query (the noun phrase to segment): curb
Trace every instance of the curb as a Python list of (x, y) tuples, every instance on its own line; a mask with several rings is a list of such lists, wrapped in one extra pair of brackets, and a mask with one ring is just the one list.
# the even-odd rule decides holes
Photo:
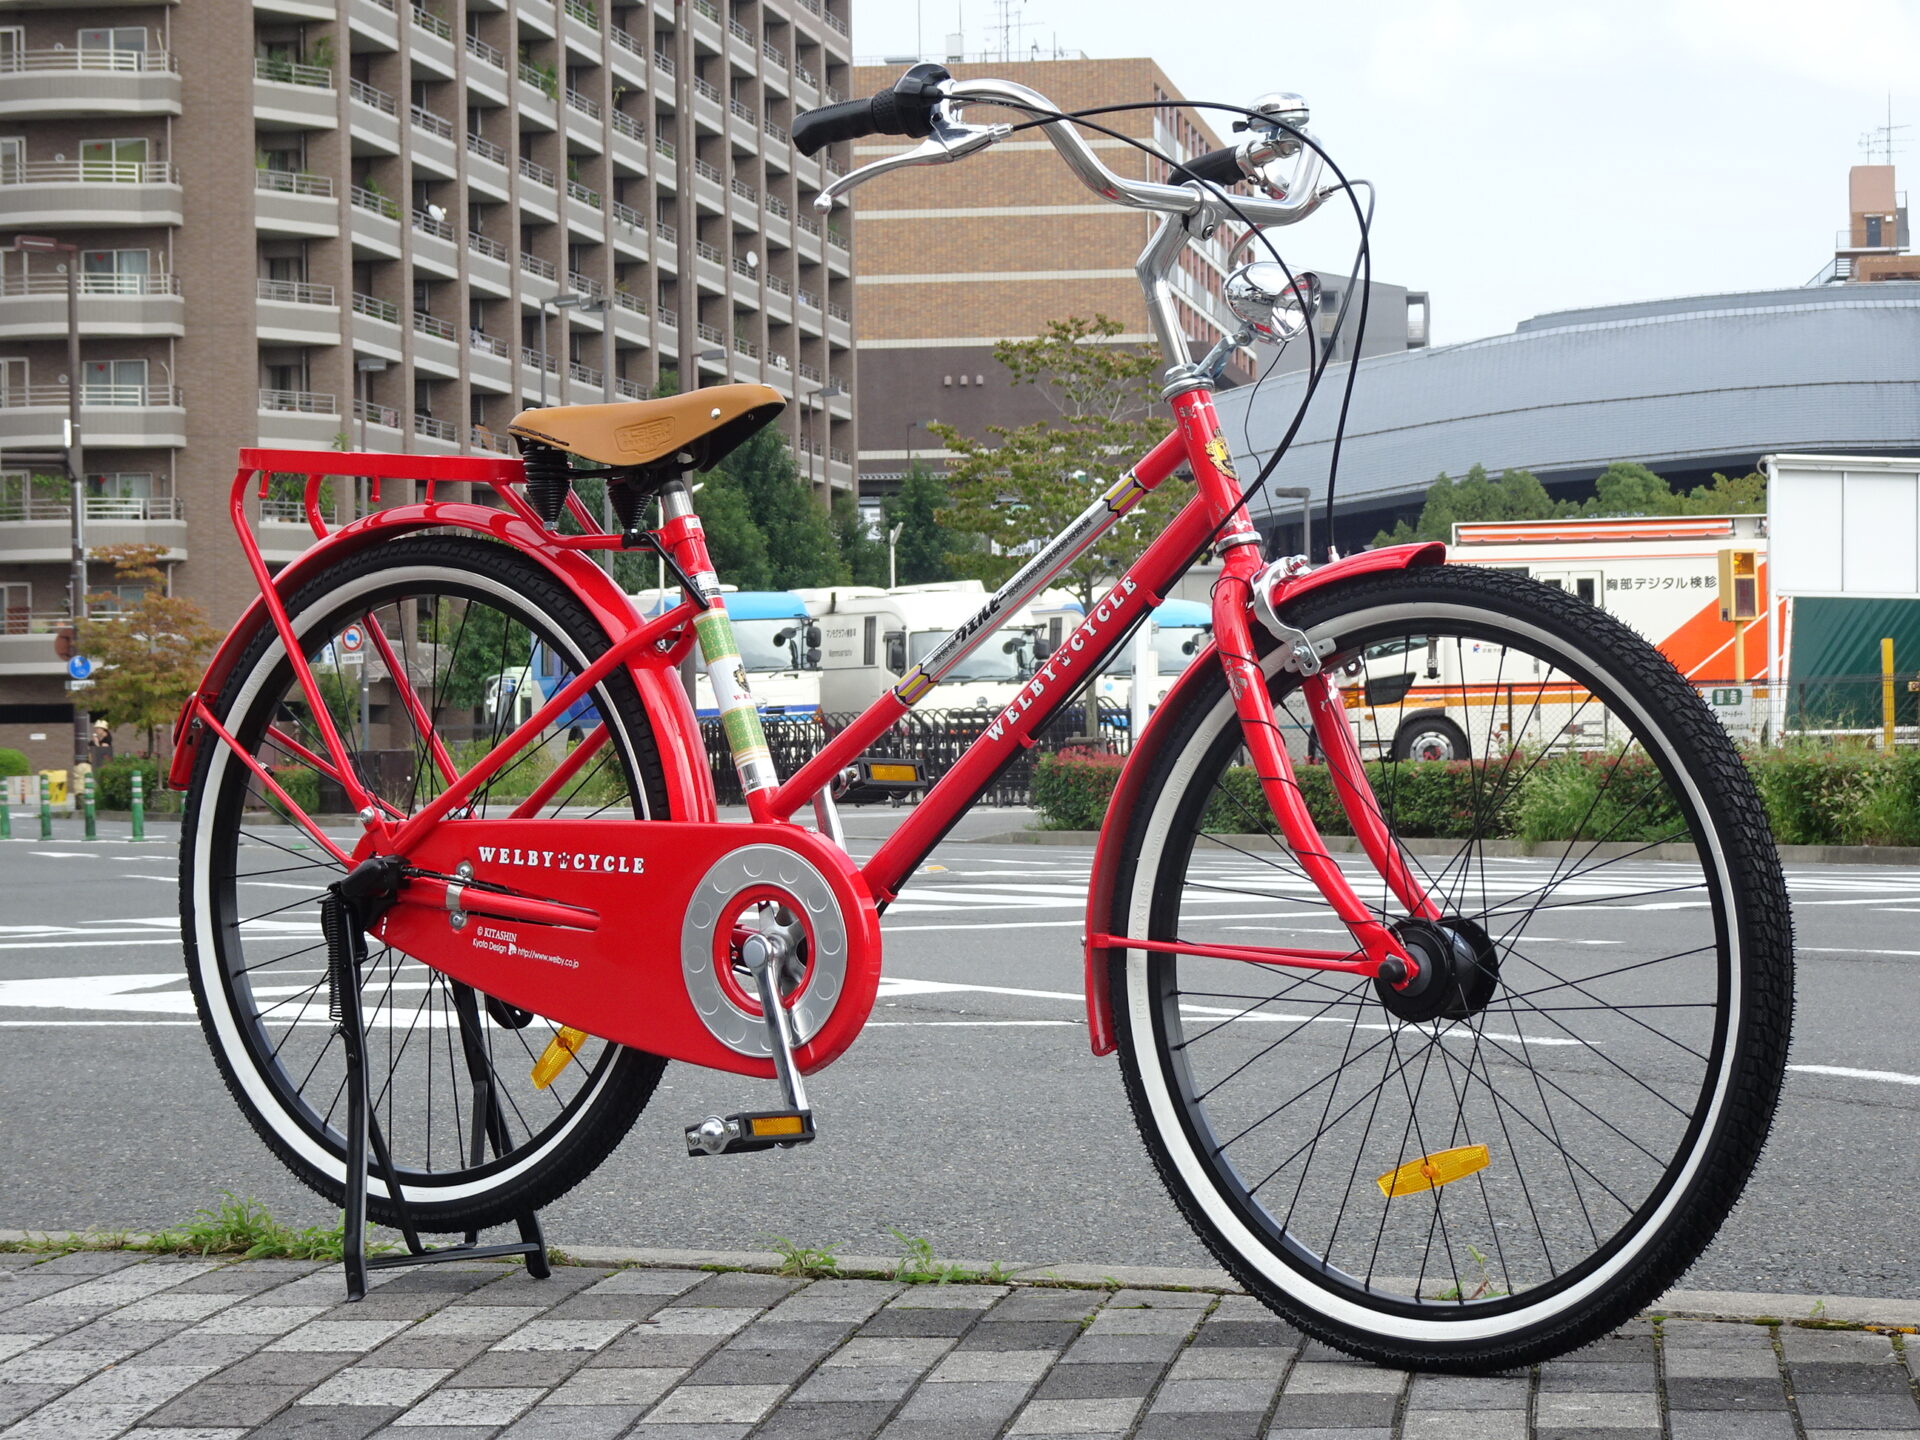
[[(1810, 1322), (1817, 1326), (1877, 1326), (1920, 1330), (1920, 1299), (1674, 1289), (1647, 1310), (1649, 1314), (1686, 1318), (1787, 1324)], [(1064, 1262), (1052, 1265), (1000, 1265), (1001, 1282), (984, 1280), (994, 1263), (941, 1258), (941, 1262), (974, 1271), (974, 1278), (953, 1280), (953, 1284), (1000, 1283), (1245, 1294), (1243, 1289), (1222, 1269)], [(648, 1268), (704, 1268), (772, 1272), (779, 1270), (782, 1257), (774, 1252), (581, 1245), (554, 1247), (567, 1262)], [(892, 1272), (898, 1256), (836, 1255), (848, 1277)], [(82, 1232), (0, 1230), (0, 1244)], [(144, 1237), (129, 1231), (129, 1240)]]
[[(1798, 864), (1848, 864), (1920, 867), (1920, 846), (1781, 845), (1776, 847), (1782, 862)], [(962, 844), (1019, 844), (1041, 846), (1094, 846), (1101, 832), (1090, 830), (1040, 830), (1035, 829), (969, 837)], [(1655, 860), (1685, 860), (1695, 858), (1691, 847), (1676, 845), (1648, 846), (1632, 842), (1604, 842), (1591, 845), (1584, 852), (1603, 859), (1629, 853)], [(1530, 842), (1506, 839), (1481, 841), (1481, 850), (1487, 857), (1512, 858), (1562, 854), (1564, 842)], [(1401, 843), (1414, 855), (1450, 857), (1458, 853), (1460, 842), (1431, 839), (1407, 839)], [(1217, 838), (1244, 848), (1283, 848), (1272, 835), (1222, 834)], [(1325, 848), (1332, 853), (1356, 853), (1359, 845), (1352, 836), (1324, 836)]]

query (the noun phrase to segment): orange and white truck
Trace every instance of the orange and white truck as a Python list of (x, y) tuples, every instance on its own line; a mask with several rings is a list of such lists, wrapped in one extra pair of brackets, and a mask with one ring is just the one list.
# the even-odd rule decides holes
[[(1605, 610), (1652, 641), (1700, 691), (1736, 738), (1752, 739), (1764, 717), (1769, 674), (1765, 516), (1714, 516), (1587, 518), (1455, 524), (1449, 561), (1520, 571)], [(1496, 649), (1432, 643), (1416, 638), (1372, 646), (1343, 679), (1347, 710), (1368, 759), (1465, 759), (1517, 745), (1558, 745), (1589, 750), (1614, 742), (1601, 719), (1581, 717), (1582, 689), (1570, 679), (1547, 677), (1541, 705), (1532, 703), (1540, 680), (1502, 673)]]

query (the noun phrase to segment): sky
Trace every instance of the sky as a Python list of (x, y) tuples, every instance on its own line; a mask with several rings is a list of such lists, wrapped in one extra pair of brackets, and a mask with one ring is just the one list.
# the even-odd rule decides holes
[[(1827, 263), (1847, 215), (1847, 169), (1866, 160), (1861, 137), (1893, 116), (1899, 189), (1920, 191), (1920, 0), (1857, 0), (1833, 7), (1786, 0), (1382, 0), (1194, 7), (1116, 0), (853, 0), (853, 47), (860, 58), (913, 54), (920, 33), (931, 55), (957, 27), (969, 53), (1001, 50), (1000, 12), (1024, 22), (1013, 52), (1057, 45), (1098, 58), (1153, 57), (1186, 98), (1245, 103), (1266, 90), (1296, 90), (1312, 107), (1312, 131), (1347, 174), (1379, 185), (1372, 251), (1377, 279), (1431, 293), (1434, 344), (1510, 332), (1517, 321), (1545, 311), (1690, 294), (1800, 286)], [(1280, 236), (1283, 254), (1294, 267), (1346, 274), (1354, 253), (1352, 220), (1331, 206)]]

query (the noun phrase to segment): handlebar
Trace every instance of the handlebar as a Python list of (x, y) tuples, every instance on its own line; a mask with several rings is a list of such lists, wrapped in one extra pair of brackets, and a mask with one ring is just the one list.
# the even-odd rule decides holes
[(827, 144), (879, 134), (923, 138), (932, 133), (934, 109), (942, 99), (941, 83), (950, 80), (950, 73), (937, 64), (920, 64), (910, 68), (894, 86), (863, 100), (850, 100), (804, 112), (792, 123), (791, 140), (801, 153), (810, 157)]

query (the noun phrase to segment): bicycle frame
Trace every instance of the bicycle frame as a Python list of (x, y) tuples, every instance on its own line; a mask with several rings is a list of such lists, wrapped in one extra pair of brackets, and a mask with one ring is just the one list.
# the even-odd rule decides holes
[[(261, 616), (243, 620), (182, 712), (173, 779), (184, 783), (202, 730), (234, 750), (291, 819), (343, 867), (377, 854), (408, 855), (468, 802), (500, 769), (618, 668), (630, 673), (653, 712), (673, 790), (696, 822), (716, 818), (696, 722), (672, 669), (695, 645), (695, 622), (725, 611), (696, 515), (671, 506), (655, 535), (695, 588), (678, 606), (644, 621), (581, 552), (622, 547), (622, 537), (603, 531), (574, 496), (568, 506), (585, 534), (562, 536), (543, 524), (517, 489), (521, 464), (507, 459), (245, 450), (232, 492), (232, 518), (260, 592)], [(1183, 463), (1191, 469), (1197, 492), (857, 874), (875, 911), (896, 897), (906, 878), (1037, 732), (1124, 641), (1209, 543), (1221, 554), (1224, 572), (1213, 593), (1215, 644), (1195, 662), (1224, 665), (1247, 745), (1283, 838), (1356, 942), (1344, 951), (1210, 945), (1089, 933), (1089, 954), (1125, 950), (1188, 953), (1411, 982), (1415, 964), (1330, 858), (1303, 800), (1275, 719), (1251, 629), (1253, 586), (1264, 581), (1258, 536), (1240, 511), (1241, 496), (1207, 387), (1197, 385), (1172, 398), (1178, 426), (990, 597), (976, 615), (783, 782), (750, 754), (759, 732), (729, 733), (754, 826), (793, 825), (793, 818), (1000, 624)], [(366, 627), (407, 715), (428, 739), (427, 757), (446, 787), (416, 813), (404, 817), (384, 804), (359, 780), (282, 600), (292, 576), (272, 577), (246, 518), (246, 489), (273, 472), (306, 472), (305, 512), (319, 543), (301, 560), (410, 529), (455, 526), (483, 531), (533, 554), (585, 596), (613, 643), (463, 774), (457, 771), (434, 733), (432, 718), (376, 624)], [(334, 840), (227, 731), (211, 708), (225, 671), (262, 622), (277, 629), (325, 746), (323, 755), (276, 731), (272, 738), (342, 786), (366, 831), (351, 851)], [(1367, 856), (1411, 916), (1438, 915), (1383, 824), (1332, 677), (1316, 672), (1302, 682), (1313, 729), (1335, 778), (1334, 789)], [(366, 477), (376, 505), (382, 478), (421, 483), (424, 496), (331, 531), (317, 501), (324, 476)], [(487, 909), (504, 918), (594, 931), (600, 918), (590, 906), (521, 894), (488, 894)], [(606, 741), (603, 721), (507, 819), (533, 817)], [(1434, 563), (1437, 545), (1368, 553), (1299, 577), (1305, 588), (1385, 564)], [(438, 501), (436, 488), (450, 482), (485, 483), (506, 508)], [(444, 882), (414, 881), (437, 895)]]

